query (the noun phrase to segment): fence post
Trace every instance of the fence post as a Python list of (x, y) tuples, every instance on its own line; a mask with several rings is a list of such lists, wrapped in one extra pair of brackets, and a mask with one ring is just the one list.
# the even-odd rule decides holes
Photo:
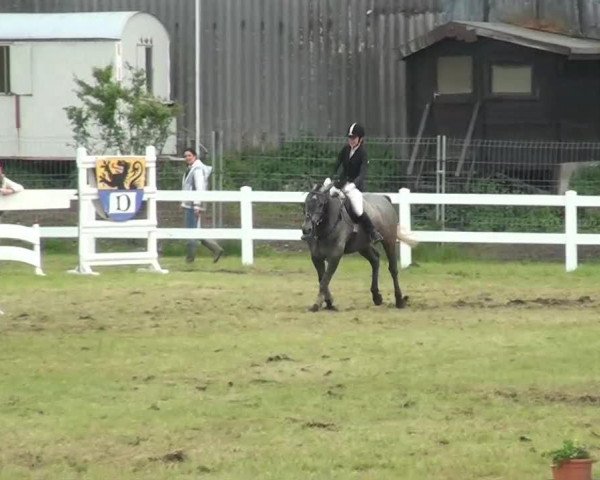
[[(223, 178), (225, 167), (223, 162), (224, 154), (224, 146), (223, 142), (224, 134), (221, 129), (218, 134), (218, 161), (219, 165), (218, 172), (219, 175), (218, 180), (217, 189), (221, 191), (223, 190)], [(218, 224), (219, 228), (223, 228), (223, 202), (219, 202)]]
[(83, 233), (83, 223), (88, 224), (95, 219), (95, 207), (92, 201), (88, 197), (88, 193), (85, 187), (88, 183), (88, 177), (89, 173), (87, 168), (84, 168), (84, 164), (87, 158), (87, 152), (85, 148), (79, 146), (76, 157), (78, 172), (78, 193), (77, 195), (78, 201), (78, 267), (73, 272), (75, 273), (88, 274), (92, 273), (89, 267), (84, 266), (85, 261), (95, 250), (95, 239)]
[(577, 192), (570, 190), (565, 193), (565, 263), (566, 271), (569, 272), (576, 270), (578, 265), (578, 256), (577, 231), (578, 227), (577, 222)]
[[(441, 161), (442, 154), (441, 153), (441, 135), (436, 136), (436, 194), (441, 194), (441, 176), (442, 172)], [(436, 203), (435, 208), (435, 219), (438, 224), (440, 221), (440, 209), (441, 205)]]
[[(442, 171), (441, 176), (441, 193), (444, 194), (446, 193), (446, 179), (447, 157), (447, 136), (443, 134), (442, 138), (441, 155), (441, 167)], [(442, 203), (440, 208), (441, 212), (441, 226), (442, 230), (445, 230), (446, 214), (446, 204)]]
[[(216, 190), (217, 182), (217, 177), (219, 174), (218, 167), (216, 163), (217, 154), (216, 153), (216, 133), (213, 129), (211, 132), (211, 148), (210, 146), (211, 164), (213, 169), (212, 173), (211, 182), (211, 188), (213, 191)], [(214, 201), (212, 204), (212, 227), (215, 228), (217, 227), (217, 220), (216, 215), (217, 209), (217, 205)]]
[(45, 276), (45, 275), (42, 269), (41, 260), (41, 238), (40, 227), (37, 223), (32, 226), (35, 232), (35, 242), (33, 245), (33, 249), (36, 263), (35, 267), (35, 271), (36, 275)]
[[(401, 188), (399, 191), (399, 227), (402, 232), (411, 232), (411, 215), (410, 194), (410, 190), (406, 188)], [(412, 264), (412, 256), (411, 247), (401, 242), (399, 248), (400, 254), (400, 268), (406, 268)]]
[(244, 186), (240, 188), (241, 194), (240, 208), (241, 224), (241, 241), (242, 265), (253, 265), (253, 217), (252, 200), (251, 196), (252, 192), (252, 188), (248, 186)]

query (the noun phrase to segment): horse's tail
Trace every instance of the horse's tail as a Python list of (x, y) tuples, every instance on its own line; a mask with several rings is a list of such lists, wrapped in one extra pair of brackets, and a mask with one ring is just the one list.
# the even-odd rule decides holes
[(399, 241), (404, 243), (413, 248), (418, 245), (418, 241), (411, 237), (410, 232), (404, 231), (398, 224), (397, 229), (397, 238)]

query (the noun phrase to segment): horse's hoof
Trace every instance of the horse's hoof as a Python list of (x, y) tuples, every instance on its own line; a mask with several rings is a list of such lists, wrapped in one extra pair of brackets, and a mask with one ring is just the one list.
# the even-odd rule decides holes
[(320, 308), (321, 307), (317, 304), (313, 304), (309, 309), (310, 312), (318, 312)]
[(383, 303), (383, 299), (381, 294), (377, 293), (378, 294), (373, 294), (373, 303), (377, 306), (381, 305)]
[(404, 308), (407, 306), (408, 302), (408, 296), (405, 296), (396, 300), (396, 308)]
[(338, 311), (337, 307), (330, 303), (328, 303), (325, 308), (330, 311)]

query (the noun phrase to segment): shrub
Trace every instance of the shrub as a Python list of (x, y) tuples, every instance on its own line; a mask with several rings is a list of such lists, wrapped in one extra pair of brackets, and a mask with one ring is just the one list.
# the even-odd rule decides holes
[(564, 440), (562, 446), (558, 449), (546, 452), (544, 455), (551, 458), (554, 465), (558, 466), (572, 459), (590, 459), (590, 454), (586, 447), (579, 444), (573, 440)]
[(146, 76), (143, 70), (127, 67), (130, 74), (128, 83), (117, 81), (114, 77), (112, 65), (102, 68), (94, 68), (92, 73), (93, 81), (89, 83), (75, 77), (77, 99), (81, 102), (81, 106), (69, 106), (64, 109), (72, 126), (75, 146), (84, 146), (90, 153), (103, 154), (110, 153), (131, 154), (140, 154), (144, 152), (147, 145), (154, 145), (159, 153), (171, 132), (172, 121), (179, 111), (179, 107), (167, 104), (161, 99), (146, 91)]

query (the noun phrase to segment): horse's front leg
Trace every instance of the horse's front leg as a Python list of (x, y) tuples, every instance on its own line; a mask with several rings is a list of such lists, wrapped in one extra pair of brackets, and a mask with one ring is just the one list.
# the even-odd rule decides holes
[[(312, 255), (311, 258), (313, 264), (317, 272), (319, 285), (319, 293), (321, 286), (321, 282), (326, 270), (325, 262), (324, 258)], [(323, 303), (323, 299), (319, 300), (318, 296), (315, 304), (311, 307), (310, 311), (318, 311), (321, 307)]]
[(319, 285), (319, 292), (316, 300), (310, 310), (314, 312), (318, 311), (323, 303), (324, 301), (328, 310), (335, 310), (333, 303), (333, 298), (329, 289), (329, 284), (339, 264), (342, 255), (327, 259), (327, 265), (325, 271), (320, 280)]
[(317, 257), (313, 255), (311, 258), (313, 264), (316, 270), (318, 275), (318, 279), (319, 283), (320, 283), (323, 277), (325, 270), (325, 263), (324, 258)]

